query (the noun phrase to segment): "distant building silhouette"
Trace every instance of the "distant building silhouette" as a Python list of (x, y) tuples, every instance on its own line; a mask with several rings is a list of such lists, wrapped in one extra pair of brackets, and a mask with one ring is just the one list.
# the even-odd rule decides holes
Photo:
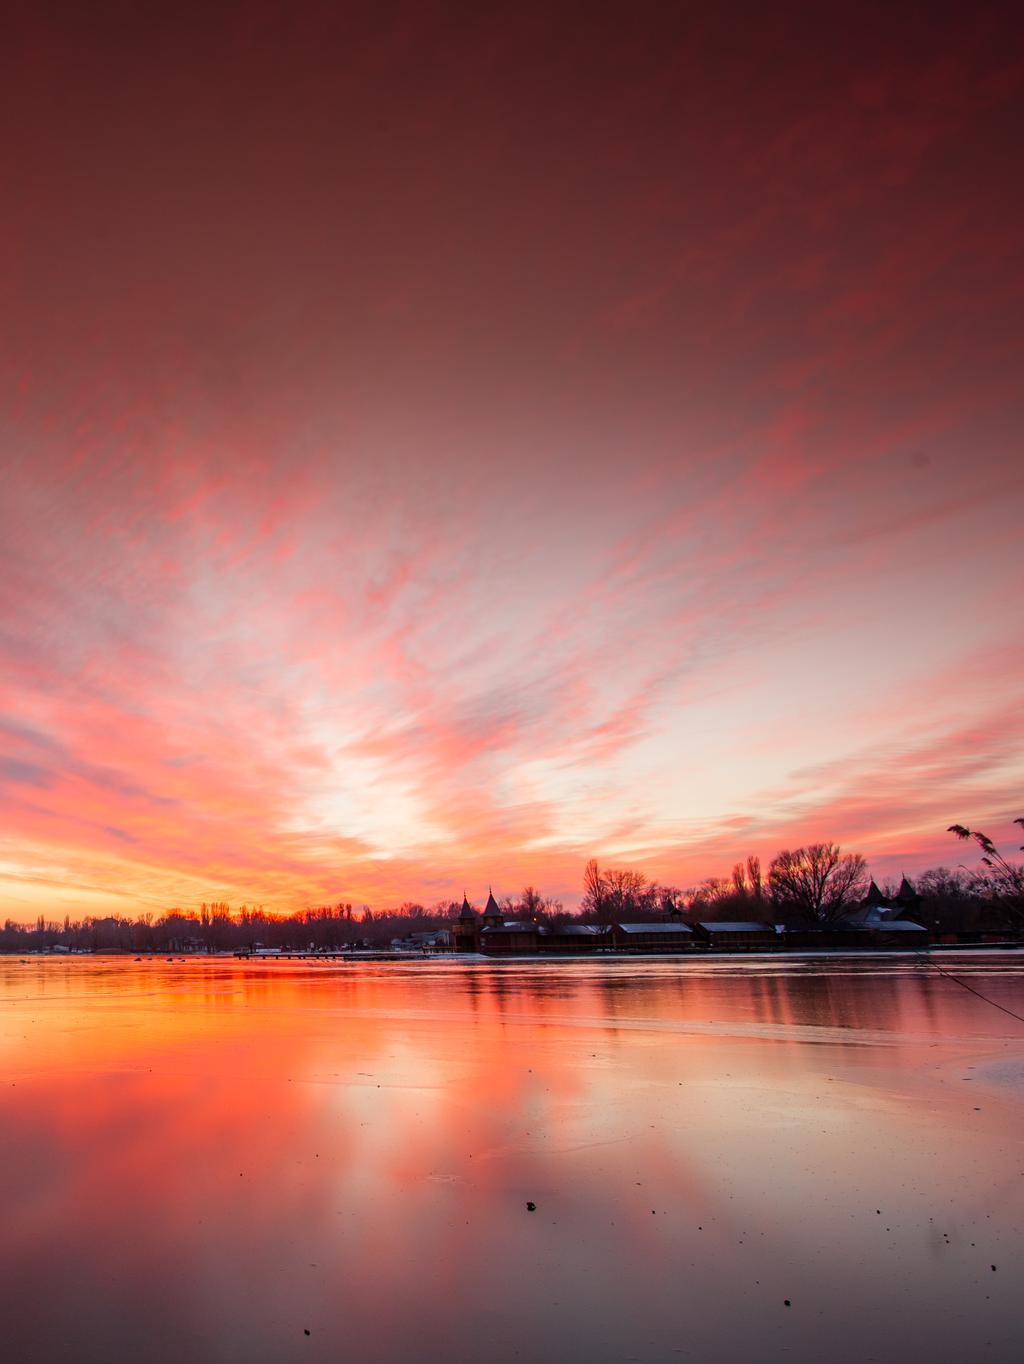
[(894, 896), (886, 896), (872, 879), (867, 893), (861, 904), (840, 918), (835, 927), (840, 934), (845, 933), (850, 940), (845, 945), (856, 945), (860, 939), (848, 935), (864, 935), (873, 940), (872, 945), (917, 945), (927, 939), (927, 931), (921, 924), (905, 916), (917, 913), (922, 903), (922, 898), (904, 875), (898, 891)]
[(762, 921), (704, 921), (686, 925), (670, 912), (660, 920), (600, 924), (550, 924), (525, 918), (507, 919), (490, 890), (482, 915), (471, 906), (465, 894), (459, 915), (448, 930), (448, 945), (456, 952), (501, 956), (612, 951), (630, 953), (653, 953), (711, 951), (767, 951), (786, 947), (829, 949), (876, 947), (918, 947), (928, 941), (928, 930), (908, 916), (918, 911), (923, 899), (905, 876), (897, 892), (888, 897), (872, 879), (863, 901), (830, 925), (788, 926)]
[(480, 921), (477, 913), (468, 902), (465, 894), (458, 918), (450, 931), (453, 949), (458, 952), (478, 952), (480, 948)]
[(870, 883), (868, 891), (862, 903), (863, 907), (886, 907), (888, 902), (873, 878)]

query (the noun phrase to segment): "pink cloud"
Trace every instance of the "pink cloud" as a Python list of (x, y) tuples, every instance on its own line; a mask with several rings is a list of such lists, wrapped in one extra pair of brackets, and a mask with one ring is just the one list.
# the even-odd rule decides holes
[[(724, 870), (739, 854), (829, 836), (914, 867), (942, 854), (945, 823), (1004, 817), (1023, 774), (1009, 694), (1019, 630), (1020, 194), (1007, 115), (1024, 79), (1019, 49), (986, 15), (940, 16), (926, 33), (896, 14), (836, 30), (830, 11), (797, 26), (751, 15), (742, 35), (722, 16), (625, 27), (615, 41), (529, 8), (499, 22), (483, 16), (457, 33), (429, 11), (345, 33), (344, 80), (337, 80), (339, 31), (328, 12), (242, 33), (210, 14), (200, 43), (183, 15), (152, 50), (142, 29), (51, 31), (24, 19), (10, 32), (7, 97), (21, 113), (8, 153), (12, 210), (4, 220), (0, 552), (0, 910), (17, 916), (227, 898), (291, 909), (322, 900), (388, 901), (459, 893), (468, 879), (512, 889), (525, 879), (572, 898), (588, 854), (632, 860), (675, 883)], [(194, 73), (182, 102), (180, 60)]]

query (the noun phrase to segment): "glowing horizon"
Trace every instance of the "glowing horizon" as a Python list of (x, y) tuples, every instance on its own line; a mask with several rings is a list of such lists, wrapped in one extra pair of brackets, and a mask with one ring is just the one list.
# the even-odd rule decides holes
[(246, 903), (281, 913), (339, 901), (376, 908), (536, 887), (574, 905), (589, 856), (681, 886), (818, 838), (864, 853), (877, 877), (970, 861), (945, 828), (961, 820), (1010, 847), (1024, 789), (1021, 473), (1019, 182), (1009, 115), (1024, 86), (1024, 64), (987, 19), (963, 15), (828, 41), (827, 16), (794, 21), (778, 61), (759, 60), (781, 20), (753, 16), (741, 38), (724, 18), (589, 35), (529, 8), (457, 29), (436, 16), (353, 27), (324, 14), (241, 33), (225, 18), (180, 16), (164, 30), (15, 26), (6, 99), (27, 111), (12, 142), (0, 378), (0, 916), (18, 920)]

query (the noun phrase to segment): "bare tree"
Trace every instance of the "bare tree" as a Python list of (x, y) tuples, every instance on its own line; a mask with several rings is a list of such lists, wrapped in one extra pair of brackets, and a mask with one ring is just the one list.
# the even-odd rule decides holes
[(701, 883), (696, 893), (696, 898), (709, 904), (717, 903), (728, 899), (735, 894), (735, 888), (731, 881), (721, 877), (711, 876), (704, 879)]
[(642, 873), (627, 869), (606, 872), (606, 882), (615, 916), (620, 919), (632, 914), (649, 912), (652, 888), (646, 877)]
[(746, 869), (747, 875), (747, 883), (752, 896), (755, 900), (761, 901), (763, 897), (763, 884), (760, 858), (755, 855), (750, 855), (747, 859)]
[(780, 852), (771, 862), (768, 880), (770, 891), (777, 906), (790, 910), (801, 917), (824, 923), (836, 921), (864, 893), (867, 869), (865, 859), (859, 854), (842, 853), (838, 845), (829, 843), (817, 843), (805, 847)]
[(542, 914), (545, 908), (545, 902), (539, 891), (531, 885), (527, 885), (521, 893), (518, 909), (522, 917), (527, 920), (533, 920)]
[(584, 875), (584, 893), (580, 904), (581, 912), (601, 917), (607, 912), (608, 892), (604, 876), (596, 859), (592, 858), (586, 864)]
[(915, 878), (918, 891), (924, 897), (938, 897), (961, 900), (966, 899), (974, 893), (974, 877), (964, 868), (951, 869), (941, 866), (925, 871)]
[(661, 901), (661, 889), (656, 883), (649, 881), (643, 873), (629, 869), (611, 869), (603, 872), (594, 858), (587, 863), (584, 876), (584, 894), (581, 901), (581, 913), (605, 922), (654, 917), (658, 914)]

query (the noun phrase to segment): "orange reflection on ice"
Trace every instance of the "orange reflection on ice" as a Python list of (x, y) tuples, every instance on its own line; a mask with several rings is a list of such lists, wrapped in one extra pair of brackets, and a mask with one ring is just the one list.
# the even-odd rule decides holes
[[(705, 962), (380, 965), (1, 960), (0, 1109), (5, 1140), (0, 1257), (11, 1357), (46, 1360), (73, 1357), (284, 1359), (561, 1358), (578, 1349), (597, 1359), (666, 1357), (683, 1334), (701, 1359), (743, 1357), (767, 1331), (797, 1358), (850, 1358), (911, 1347), (925, 1313), (933, 1358), (953, 1360), (982, 1301), (993, 1340), (1012, 1331), (1013, 1303), (985, 1266), (1018, 1264), (1015, 1073), (1024, 1051), (1009, 1019), (914, 963)], [(1017, 969), (1003, 961), (983, 981), (990, 994), (1019, 992)], [(777, 1317), (784, 1297), (814, 1304), (794, 1325)]]

